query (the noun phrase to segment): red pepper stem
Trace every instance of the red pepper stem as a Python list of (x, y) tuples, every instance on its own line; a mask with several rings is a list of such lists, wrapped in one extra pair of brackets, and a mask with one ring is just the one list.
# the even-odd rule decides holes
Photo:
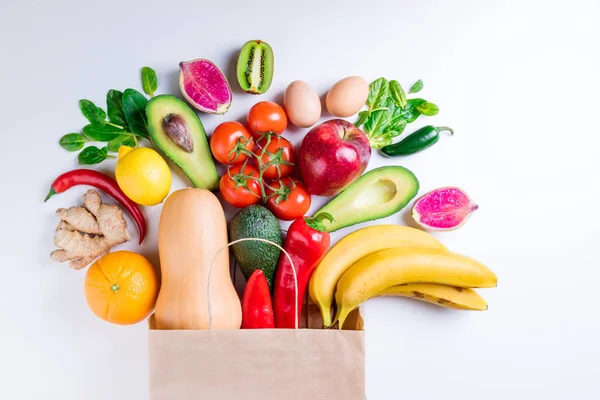
[(44, 202), (47, 202), (50, 198), (56, 194), (58, 193), (52, 188), (51, 188), (49, 192), (48, 193), (48, 194), (44, 200)]
[(324, 213), (320, 213), (313, 217), (306, 217), (305, 219), (306, 225), (315, 230), (322, 232), (326, 232), (327, 229), (323, 223), (324, 219), (332, 223), (336, 220), (334, 218), (331, 214), (322, 212)]
[(451, 137), (454, 133), (453, 129), (450, 128), (445, 126), (439, 126), (435, 128), (438, 133), (445, 131), (447, 131), (450, 133)]

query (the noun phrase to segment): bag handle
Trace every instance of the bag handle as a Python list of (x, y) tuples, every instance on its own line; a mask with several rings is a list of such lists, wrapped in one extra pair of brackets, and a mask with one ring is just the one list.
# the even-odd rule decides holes
[(209, 324), (208, 329), (211, 329), (212, 325), (212, 308), (210, 298), (210, 280), (213, 267), (216, 260), (222, 251), (235, 244), (246, 241), (258, 241), (273, 245), (284, 253), (291, 265), (294, 278), (295, 296), (295, 305), (294, 309), (295, 321), (295, 329), (299, 329), (298, 312), (298, 282), (296, 268), (290, 255), (283, 247), (269, 240), (260, 238), (243, 238), (236, 240), (219, 249), (213, 258), (209, 268), (207, 283), (207, 304), (209, 320)]

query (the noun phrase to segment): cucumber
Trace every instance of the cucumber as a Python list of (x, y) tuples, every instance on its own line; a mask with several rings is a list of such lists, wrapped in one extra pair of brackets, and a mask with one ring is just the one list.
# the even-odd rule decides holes
[[(282, 244), (282, 238), (280, 226), (278, 220), (269, 210), (262, 206), (258, 205), (253, 205), (244, 208), (237, 213), (231, 221), (229, 229), (230, 242), (244, 238), (259, 238), (271, 241), (281, 246)], [(257, 241), (243, 241), (232, 246), (235, 259), (246, 279), (250, 277), (255, 270), (259, 269), (263, 271), (271, 290), (276, 267), (278, 263), (281, 251), (276, 247), (268, 243)]]

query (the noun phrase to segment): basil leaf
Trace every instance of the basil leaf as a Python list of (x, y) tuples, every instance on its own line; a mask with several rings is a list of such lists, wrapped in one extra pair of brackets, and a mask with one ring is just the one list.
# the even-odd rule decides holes
[(158, 82), (156, 72), (152, 69), (148, 67), (143, 67), (141, 72), (142, 82), (143, 89), (145, 93), (152, 97), (154, 96), (154, 92), (158, 89)]
[(89, 146), (84, 149), (79, 153), (78, 158), (78, 163), (81, 165), (90, 165), (97, 164), (101, 162), (107, 158), (108, 152), (107, 147), (100, 148), (93, 146)]
[(417, 110), (424, 115), (429, 116), (433, 116), (439, 113), (439, 108), (436, 104), (428, 102), (425, 102), (417, 106)]
[(420, 98), (414, 99), (409, 99), (407, 104), (401, 111), (400, 115), (405, 119), (407, 123), (411, 123), (415, 121), (422, 113), (416, 108), (422, 104), (426, 102), (425, 100)]
[(357, 127), (360, 127), (366, 120), (369, 116), (370, 115), (370, 111), (366, 110), (364, 111), (360, 111), (358, 115), (358, 118), (354, 125)]
[(123, 94), (123, 107), (127, 123), (132, 132), (145, 138), (149, 138), (147, 127), (147, 118), (145, 108), (148, 102), (147, 98), (137, 91), (133, 89), (126, 89)]
[(389, 82), (389, 97), (393, 100), (394, 106), (402, 108), (407, 105), (407, 99), (406, 94), (404, 90), (398, 81), (393, 80)]
[(385, 103), (388, 97), (389, 91), (389, 86), (388, 82), (385, 78), (381, 77), (370, 84), (369, 88), (369, 92), (366, 105), (371, 109), (382, 107)]
[(103, 118), (100, 112), (98, 107), (92, 102), (85, 99), (79, 100), (79, 106), (81, 111), (84, 116), (92, 125), (101, 126), (106, 124), (105, 117)]
[(409, 91), (409, 93), (416, 93), (422, 90), (424, 85), (422, 80), (419, 79), (418, 81), (413, 84)]
[(382, 134), (387, 126), (391, 122), (392, 113), (388, 110), (381, 110), (372, 112), (368, 119), (365, 122), (364, 127), (367, 132), (369, 137), (374, 138)]
[(112, 123), (127, 127), (127, 123), (125, 118), (125, 114), (123, 108), (123, 100), (122, 102), (123, 93), (117, 90), (111, 89), (107, 94), (107, 100), (106, 98), (107, 106), (108, 118)]
[(71, 133), (63, 136), (59, 141), (60, 146), (66, 150), (72, 152), (77, 151), (83, 148), (86, 142), (86, 140), (84, 136), (78, 133)]
[(112, 140), (107, 143), (107, 147), (109, 152), (118, 152), (121, 146), (137, 147), (137, 141), (133, 135), (123, 135)]
[(83, 133), (85, 136), (93, 141), (102, 142), (107, 142), (121, 136), (126, 132), (122, 129), (109, 125), (99, 126), (95, 126), (90, 124), (83, 128)]
[(97, 106), (97, 110), (100, 117), (104, 120), (106, 120), (107, 115), (105, 111), (102, 108), (98, 107)]

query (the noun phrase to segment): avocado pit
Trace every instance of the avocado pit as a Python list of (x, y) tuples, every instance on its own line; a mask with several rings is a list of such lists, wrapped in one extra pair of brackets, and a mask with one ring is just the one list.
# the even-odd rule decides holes
[(162, 127), (165, 134), (172, 142), (188, 153), (193, 152), (193, 142), (188, 127), (184, 118), (177, 114), (170, 113), (165, 116), (162, 122)]

